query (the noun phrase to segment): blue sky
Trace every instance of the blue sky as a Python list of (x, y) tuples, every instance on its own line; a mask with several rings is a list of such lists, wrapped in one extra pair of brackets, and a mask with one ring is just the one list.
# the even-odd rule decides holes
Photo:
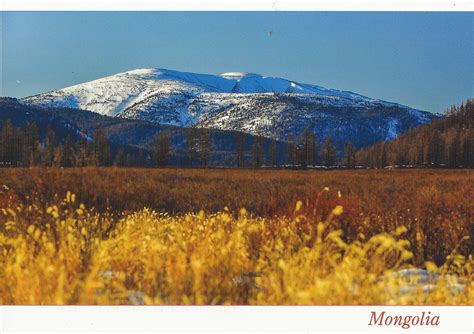
[(474, 95), (474, 13), (428, 13), (300, 12), (2, 12), (2, 67), (2, 96), (23, 97), (133, 69), (155, 67), (214, 74), (231, 71), (246, 71), (339, 89), (349, 90), (368, 96), (401, 103), (424, 110), (439, 112)]

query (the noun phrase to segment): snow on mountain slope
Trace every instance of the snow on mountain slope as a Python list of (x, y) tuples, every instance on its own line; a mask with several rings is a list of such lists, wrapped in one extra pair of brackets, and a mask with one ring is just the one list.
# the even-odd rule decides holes
[[(138, 69), (34, 96), (24, 98), (23, 102), (33, 105), (78, 108), (93, 111), (104, 115), (147, 120), (181, 126), (201, 125), (213, 128), (239, 130), (250, 133), (285, 139), (290, 132), (297, 136), (306, 128), (312, 128), (318, 136), (331, 135), (346, 139), (347, 134), (355, 137), (365, 135), (378, 139), (392, 138), (401, 132), (430, 120), (434, 115), (394, 103), (370, 98), (355, 93), (326, 88), (273, 77), (265, 77), (255, 73), (231, 72), (216, 75), (200, 74), (161, 69)], [(355, 142), (365, 143), (367, 139), (355, 138)]]

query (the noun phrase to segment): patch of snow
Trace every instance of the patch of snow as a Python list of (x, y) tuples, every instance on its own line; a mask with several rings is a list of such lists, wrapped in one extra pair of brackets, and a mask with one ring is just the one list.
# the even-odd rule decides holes
[(39, 95), (25, 98), (25, 101), (37, 104), (85, 109), (112, 116), (119, 115), (127, 109), (146, 100), (151, 96), (158, 94), (172, 94), (179, 91), (193, 94), (198, 98), (200, 94), (207, 93), (222, 94), (230, 93), (249, 94), (282, 93), (298, 93), (304, 98), (312, 99), (318, 98), (323, 100), (327, 103), (346, 104), (374, 103), (389, 104), (391, 103), (365, 97), (351, 92), (329, 89), (323, 87), (291, 81), (285, 79), (272, 77), (265, 77), (255, 73), (237, 72), (224, 73), (219, 76), (206, 74), (201, 74), (163, 69), (137, 69), (65, 88)]
[[(279, 128), (281, 139), (286, 138), (288, 132), (285, 128), (289, 122), (297, 124), (296, 132), (312, 124), (320, 122), (335, 124), (340, 119), (334, 112), (344, 108), (361, 115), (368, 110), (388, 106), (396, 106), (406, 110), (421, 124), (431, 119), (431, 114), (426, 113), (393, 103), (370, 98), (351, 92), (325, 88), (320, 86), (306, 84), (275, 77), (266, 77), (255, 73), (239, 72), (229, 72), (218, 75), (202, 74), (150, 68), (133, 70), (34, 96), (23, 98), (24, 103), (43, 106), (77, 108), (93, 111), (104, 115), (147, 120), (180, 126), (191, 126), (199, 123), (204, 126), (226, 130), (242, 130), (252, 134), (259, 134), (273, 137)], [(399, 119), (393, 117), (388, 122), (386, 127), (380, 126), (379, 132), (388, 139), (395, 138), (401, 125)], [(329, 132), (319, 130), (318, 135), (323, 136)], [(370, 117), (383, 117), (375, 115)]]
[(395, 119), (390, 119), (387, 124), (387, 131), (386, 140), (391, 140), (397, 137), (398, 133), (399, 133), (398, 128), (399, 124), (399, 120)]

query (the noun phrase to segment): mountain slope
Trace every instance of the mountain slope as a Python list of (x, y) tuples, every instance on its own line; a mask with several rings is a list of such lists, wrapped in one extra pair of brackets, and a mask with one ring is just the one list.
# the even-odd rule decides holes
[(25, 103), (49, 107), (64, 107), (90, 110), (103, 115), (145, 120), (179, 126), (191, 126), (197, 124), (215, 129), (244, 131), (251, 134), (286, 140), (289, 133), (298, 136), (307, 128), (312, 129), (320, 140), (329, 135), (333, 136), (339, 146), (350, 139), (359, 147), (373, 143), (379, 140), (391, 139), (400, 133), (424, 123), (436, 117), (432, 114), (393, 103), (374, 99), (350, 92), (324, 88), (319, 86), (301, 83), (280, 78), (266, 77), (252, 73), (231, 72), (218, 75), (199, 74), (160, 69), (140, 69), (130, 71), (23, 99)]
[(412, 166), (464, 168), (474, 168), (474, 99), (470, 98), (461, 105), (451, 107), (442, 117), (434, 121), (411, 130), (390, 141), (380, 142), (357, 152), (356, 156), (358, 164), (371, 167), (382, 168), (388, 166)]
[(58, 137), (60, 142), (64, 142), (65, 138), (69, 135), (75, 140), (82, 138), (87, 140), (91, 140), (92, 132), (83, 131), (81, 127), (72, 122), (53, 111), (45, 109), (36, 108), (19, 103), (18, 99), (10, 98), (0, 98), (0, 130), (8, 119), (14, 127), (26, 129), (29, 124), (33, 123), (37, 124), (39, 135), (42, 138), (46, 137), (48, 127), (52, 129)]
[[(45, 139), (48, 127), (53, 130), (59, 143), (64, 143), (68, 134), (74, 141), (83, 138), (89, 141), (93, 140), (94, 134), (99, 129), (103, 131), (112, 146), (114, 154), (120, 148), (124, 148), (127, 152), (136, 153), (141, 149), (148, 154), (154, 149), (156, 139), (162, 132), (170, 138), (172, 149), (170, 155), (170, 165), (189, 166), (190, 164), (186, 156), (188, 148), (187, 143), (188, 129), (169, 125), (165, 125), (143, 120), (133, 120), (116, 117), (111, 117), (84, 110), (69, 108), (53, 108), (39, 107), (26, 105), (13, 98), (0, 98), (0, 131), (6, 121), (10, 120), (15, 127), (25, 130), (28, 124), (35, 123), (38, 127), (40, 138)], [(212, 148), (209, 162), (211, 166), (232, 166), (236, 164), (236, 140), (238, 132), (214, 129), (210, 129), (209, 133), (212, 144)], [(249, 134), (242, 133), (244, 144), (244, 161), (247, 166), (252, 166), (252, 146), (257, 137)], [(277, 148), (277, 164), (285, 164), (286, 142), (276, 142)], [(269, 152), (271, 143), (270, 139), (262, 138), (262, 143), (266, 152)], [(191, 164), (198, 165), (198, 159)], [(197, 156), (200, 148), (196, 148)]]

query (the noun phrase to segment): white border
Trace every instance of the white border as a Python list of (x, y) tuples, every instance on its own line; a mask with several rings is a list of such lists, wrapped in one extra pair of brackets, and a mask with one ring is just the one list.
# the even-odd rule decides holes
[[(282, 306), (278, 307), (260, 306), (153, 306), (149, 307), (129, 306), (5, 306), (0, 308), (0, 333), (59, 332), (63, 333), (74, 332), (111, 332), (115, 333), (150, 332), (203, 332), (221, 333), (238, 332), (242, 333), (255, 332), (291, 332), (386, 333), (473, 333), (474, 307), (470, 306), (352, 306)], [(372, 311), (380, 312), (385, 311), (386, 315), (417, 316), (423, 313), (440, 316), (439, 326), (417, 326), (406, 329), (396, 326), (369, 326)]]
[(241, 11), (474, 11), (474, 0), (468, 0), (312, 0), (193, 0), (0, 0), (2, 10), (9, 11), (96, 11), (141, 11), (145, 10), (164, 11)]
[[(86, 306), (47, 307), (31, 306), (0, 306), (0, 333), (65, 332), (85, 333), (98, 332), (113, 332), (130, 333), (156, 331), (175, 332), (193, 332), (197, 331), (210, 332), (285, 332), (392, 333), (416, 333), (420, 332), (457, 333), (471, 334), (474, 330), (474, 307), (385, 307), (381, 306), (295, 307), (210, 307), (206, 306), (196, 307), (118, 307), (104, 306), (100, 307)], [(315, 1), (293, 0), (133, 0), (0, 0), (0, 10), (7, 11), (141, 11), (147, 10), (166, 11), (352, 11), (474, 11), (474, 0), (362, 0), (358, 1), (336, 0)], [(386, 310), (402, 314), (430, 311), (441, 315), (442, 325), (438, 328), (417, 328), (407, 329), (366, 326), (371, 312)]]

